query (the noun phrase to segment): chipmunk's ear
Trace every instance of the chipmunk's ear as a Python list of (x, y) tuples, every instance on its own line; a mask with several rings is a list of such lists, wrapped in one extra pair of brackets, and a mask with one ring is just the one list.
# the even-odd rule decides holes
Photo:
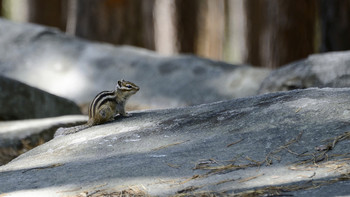
[(118, 81), (117, 84), (116, 89), (120, 89), (122, 86), (122, 81)]

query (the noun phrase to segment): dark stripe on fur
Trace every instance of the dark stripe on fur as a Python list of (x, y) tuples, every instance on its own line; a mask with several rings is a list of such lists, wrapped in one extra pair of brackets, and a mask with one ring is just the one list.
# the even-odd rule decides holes
[(94, 98), (94, 99), (91, 103), (89, 107), (89, 118), (92, 118), (94, 115), (96, 110), (97, 104), (98, 106), (99, 101), (106, 97), (110, 96), (114, 96), (114, 91), (104, 91), (100, 93)]

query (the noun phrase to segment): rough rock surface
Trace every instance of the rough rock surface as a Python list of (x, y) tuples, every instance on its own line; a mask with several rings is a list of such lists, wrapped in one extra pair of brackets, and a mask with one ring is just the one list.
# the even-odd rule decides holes
[(0, 122), (0, 165), (3, 165), (24, 152), (25, 152), (32, 148), (48, 141), (52, 139), (55, 131), (60, 127), (68, 127), (73, 125), (82, 124), (87, 121), (87, 117), (82, 115), (71, 115), (67, 116), (57, 117), (52, 118), (34, 119), (11, 121), (4, 121)]
[(6, 165), (0, 167), (0, 191), (11, 196), (23, 195), (46, 196), (70, 196), (74, 195), (97, 196), (103, 194), (138, 193), (161, 196), (198, 194), (202, 192), (220, 195), (281, 196), (341, 196), (350, 194), (350, 123), (350, 89), (310, 89), (281, 92), (190, 107), (162, 110), (133, 112), (131, 117), (122, 118), (110, 123), (93, 127), (74, 134), (54, 139), (20, 156)]
[(259, 90), (259, 93), (264, 93), (306, 88), (313, 87), (333, 87), (335, 88), (350, 87), (350, 51), (346, 51), (344, 52), (335, 52), (313, 55), (310, 56), (306, 59), (289, 64), (274, 71), (264, 80)]
[(199, 104), (247, 96), (255, 95), (262, 81), (268, 74), (269, 70), (229, 64), (187, 55), (181, 55), (173, 57), (165, 57), (147, 50), (126, 46), (116, 47), (111, 45), (94, 43), (68, 36), (54, 29), (30, 24), (19, 24), (0, 19), (0, 73), (9, 77), (16, 79), (54, 94), (71, 99), (80, 104), (90, 102), (99, 91), (114, 89), (117, 81), (123, 78), (134, 82), (141, 87), (141, 91), (130, 99), (130, 106), (137, 108), (166, 108)]
[(33, 87), (31, 87), (15, 80), (0, 76), (0, 120), (16, 120), (20, 119), (41, 118), (57, 116), (72, 114), (81, 114), (79, 107), (73, 102), (64, 98), (56, 96)]

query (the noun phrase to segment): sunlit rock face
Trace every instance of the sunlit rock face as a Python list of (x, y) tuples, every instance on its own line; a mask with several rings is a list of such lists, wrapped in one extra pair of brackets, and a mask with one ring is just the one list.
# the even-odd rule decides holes
[(98, 92), (105, 90), (113, 90), (118, 80), (123, 79), (131, 81), (140, 86), (141, 91), (130, 99), (129, 107), (135, 109), (164, 108), (186, 106), (255, 95), (262, 81), (270, 71), (266, 69), (253, 68), (249, 66), (239, 66), (188, 55), (182, 55), (171, 57), (162, 56), (154, 52), (143, 49), (126, 46), (116, 46), (99, 43), (95, 43), (73, 37), (68, 36), (57, 30), (36, 25), (13, 23), (0, 18), (0, 73), (57, 95), (71, 99), (81, 105), (89, 103)]
[(290, 90), (297, 89), (301, 89), (313, 87), (330, 87), (337, 88), (350, 87), (350, 51), (346, 51), (344, 52), (335, 52), (313, 55), (310, 56), (306, 59), (291, 63), (272, 72), (263, 82), (259, 90), (259, 93), (273, 92)]
[(131, 117), (118, 118), (109, 123), (92, 127), (73, 134), (56, 138), (20, 156), (6, 165), (0, 167), (0, 184), (1, 192), (13, 196), (19, 195), (26, 196), (75, 196), (83, 194), (94, 194), (99, 195), (129, 193), (135, 192), (143, 195), (168, 196), (179, 194), (184, 195), (212, 195), (223, 196), (232, 195), (275, 196), (345, 196), (350, 194), (349, 155), (350, 123), (350, 89), (312, 88), (312, 89), (288, 91), (218, 102), (190, 107), (160, 110), (133, 112)]

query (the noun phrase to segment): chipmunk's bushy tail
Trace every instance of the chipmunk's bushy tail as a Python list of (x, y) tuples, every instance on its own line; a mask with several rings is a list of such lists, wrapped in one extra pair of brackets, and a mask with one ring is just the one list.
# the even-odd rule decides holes
[(61, 127), (57, 129), (54, 135), (54, 138), (61, 136), (67, 135), (71, 134), (76, 133), (84, 129), (91, 127), (91, 125), (87, 124), (82, 124), (84, 125), (80, 125), (72, 127), (65, 128)]

